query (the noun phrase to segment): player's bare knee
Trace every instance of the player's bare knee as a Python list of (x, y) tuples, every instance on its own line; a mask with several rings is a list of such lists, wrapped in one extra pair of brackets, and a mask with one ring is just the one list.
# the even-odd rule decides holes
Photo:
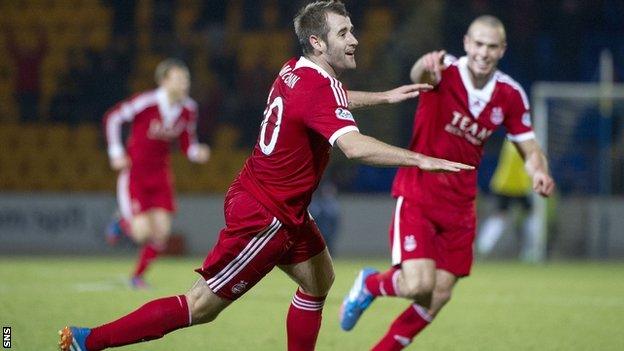
[(191, 314), (192, 324), (201, 324), (213, 321), (219, 314), (226, 305), (220, 306), (216, 297), (203, 281), (197, 283), (186, 295), (188, 306)]
[(313, 282), (305, 283), (300, 284), (300, 288), (304, 293), (309, 294), (313, 296), (326, 296), (329, 292), (332, 286), (335, 279), (335, 275), (333, 270), (327, 272), (321, 277)]
[(335, 274), (333, 270), (329, 272), (328, 272), (326, 277), (320, 288), (319, 295), (324, 296), (326, 296), (329, 292), (335, 280)]
[(137, 221), (133, 220), (131, 227), (131, 235), (135, 242), (141, 244), (148, 240), (150, 236), (151, 232), (151, 228), (146, 222), (142, 221)]
[(145, 243), (147, 242), (149, 238), (149, 234), (144, 232), (133, 232), (132, 237), (135, 243), (140, 244), (140, 245)]
[(450, 301), (450, 300), (452, 296), (452, 289), (448, 288), (441, 288), (443, 289), (436, 288), (434, 292), (434, 297), (439, 303), (443, 305)]
[(419, 279), (405, 279), (404, 281), (403, 288), (401, 292), (404, 297), (416, 300), (425, 300), (429, 299), (432, 295), (434, 290), (435, 285), (435, 281), (430, 279), (423, 278)]

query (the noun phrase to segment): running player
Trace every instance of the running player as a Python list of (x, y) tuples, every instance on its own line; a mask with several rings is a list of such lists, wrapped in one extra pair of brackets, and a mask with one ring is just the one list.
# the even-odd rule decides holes
[(224, 208), (226, 227), (221, 231), (218, 241), (197, 271), (202, 276), (188, 293), (154, 300), (116, 321), (94, 328), (66, 327), (61, 333), (61, 350), (68, 350), (73, 343), (83, 350), (94, 351), (159, 338), (174, 330), (214, 320), (220, 312), (251, 288), (277, 265), (298, 284), (286, 318), (288, 350), (314, 350), (321, 323), (321, 315), (325, 299), (334, 279), (332, 262), (322, 236), (307, 210), (312, 194), (318, 185), (329, 158), (332, 146), (337, 145), (349, 158), (375, 165), (399, 165), (419, 167), (425, 170), (455, 172), (473, 167), (430, 157), (388, 145), (370, 137), (360, 134), (349, 108), (350, 103), (359, 106), (371, 104), (371, 94), (359, 94), (351, 101), (337, 78), (343, 71), (355, 68), (355, 50), (358, 43), (352, 32), (353, 27), (344, 5), (338, 1), (317, 1), (302, 8), (293, 22), (304, 56), (286, 61), (270, 89), (258, 139), (253, 151), (226, 194)]
[[(473, 244), (476, 227), (475, 199), (477, 191), (477, 170), (452, 174), (428, 173), (416, 168), (401, 167), (394, 180), (392, 195), (398, 200), (390, 229), (392, 268), (382, 273), (368, 267), (360, 271), (349, 294), (344, 298), (340, 318), (341, 328), (351, 331), (365, 309), (379, 296), (396, 296), (409, 299), (412, 303), (392, 324), (373, 350), (400, 350), (407, 346), (417, 334), (427, 326), (450, 299), (452, 290), (459, 278), (469, 275), (473, 260)], [(414, 83), (430, 82), (436, 88), (422, 94), (415, 115), (413, 135), (410, 147), (412, 151), (474, 165), (480, 164), (484, 144), (496, 128), (504, 125), (510, 139), (522, 154), (527, 172), (532, 179), (533, 190), (544, 197), (552, 194), (554, 186), (544, 154), (536, 141), (532, 127), (527, 96), (519, 84), (496, 68), (506, 49), (505, 29), (500, 20), (492, 16), (483, 16), (473, 20), (463, 40), (466, 56), (456, 59), (441, 51), (431, 52), (421, 57), (412, 67), (411, 78)]]

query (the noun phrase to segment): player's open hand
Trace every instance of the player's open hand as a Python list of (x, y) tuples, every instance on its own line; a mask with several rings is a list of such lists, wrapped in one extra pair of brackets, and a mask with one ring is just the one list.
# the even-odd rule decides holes
[(391, 104), (401, 102), (408, 99), (416, 98), (421, 91), (425, 91), (432, 90), (433, 86), (426, 84), (410, 84), (408, 85), (404, 85), (391, 90), (384, 92), (385, 96), (386, 102)]
[(432, 78), (434, 84), (438, 84), (441, 79), (441, 73), (444, 68), (444, 58), (446, 54), (446, 50), (439, 50), (441, 51), (436, 51), (425, 54), (421, 59), (422, 65), (425, 72), (429, 73)]
[(420, 154), (420, 158), (418, 167), (422, 170), (432, 172), (458, 172), (464, 170), (474, 170), (476, 167), (461, 163), (450, 161), (443, 159), (435, 158)]
[(533, 190), (538, 194), (544, 197), (549, 197), (553, 193), (555, 186), (554, 181), (551, 176), (543, 172), (536, 172), (533, 176)]
[(209, 159), (211, 154), (211, 150), (209, 146), (206, 144), (198, 144), (195, 149), (194, 152), (192, 159), (193, 162), (202, 163), (202, 164), (208, 162)]
[(114, 157), (110, 159), (110, 165), (113, 170), (117, 171), (121, 171), (126, 169), (130, 167), (131, 163), (131, 162), (127, 155), (121, 155), (123, 156)]

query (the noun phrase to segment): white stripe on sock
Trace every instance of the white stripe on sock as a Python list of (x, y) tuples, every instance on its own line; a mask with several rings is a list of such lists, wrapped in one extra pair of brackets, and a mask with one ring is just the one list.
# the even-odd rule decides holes
[(429, 323), (431, 322), (433, 318), (432, 317), (427, 311), (425, 308), (417, 304), (412, 304), (412, 305), (415, 310), (420, 316), (422, 318)]
[(312, 301), (303, 299), (295, 295), (293, 298), (292, 303), (295, 307), (306, 310), (314, 311), (315, 310), (322, 310), (324, 305), (324, 301)]

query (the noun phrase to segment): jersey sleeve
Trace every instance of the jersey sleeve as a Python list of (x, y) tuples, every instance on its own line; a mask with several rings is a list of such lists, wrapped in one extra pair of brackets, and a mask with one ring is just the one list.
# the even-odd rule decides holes
[(186, 126), (180, 135), (179, 140), (180, 147), (182, 151), (187, 157), (191, 161), (196, 162), (199, 150), (199, 144), (197, 140), (196, 130), (197, 126), (197, 105), (194, 101), (190, 101), (185, 104), (185, 108), (188, 112), (188, 118), (186, 122)]
[(320, 86), (313, 91), (315, 98), (310, 107), (310, 113), (305, 117), (305, 125), (324, 136), (332, 146), (339, 137), (351, 131), (359, 131), (353, 116), (348, 107), (348, 100), (346, 92), (339, 81), (332, 78), (328, 78), (327, 83)]
[(136, 114), (135, 101), (136, 97), (131, 99), (125, 100), (115, 105), (105, 113), (103, 120), (105, 134), (108, 146), (108, 155), (112, 158), (121, 156), (125, 154), (122, 139), (122, 134), (121, 127), (124, 122), (131, 122), (134, 118)]
[(449, 67), (451, 67), (454, 63), (458, 61), (457, 57), (454, 56), (449, 54), (446, 54), (443, 59), (443, 68), (441, 72), (440, 78), (440, 82), (445, 79), (445, 78), (449, 73), (450, 72)]
[(510, 96), (508, 100), (509, 104), (508, 116), (504, 119), (504, 124), (507, 130), (507, 138), (511, 141), (516, 142), (520, 142), (536, 138), (535, 137), (535, 133), (533, 132), (531, 119), (530, 106), (527, 96), (523, 89), (516, 83), (512, 88)]

